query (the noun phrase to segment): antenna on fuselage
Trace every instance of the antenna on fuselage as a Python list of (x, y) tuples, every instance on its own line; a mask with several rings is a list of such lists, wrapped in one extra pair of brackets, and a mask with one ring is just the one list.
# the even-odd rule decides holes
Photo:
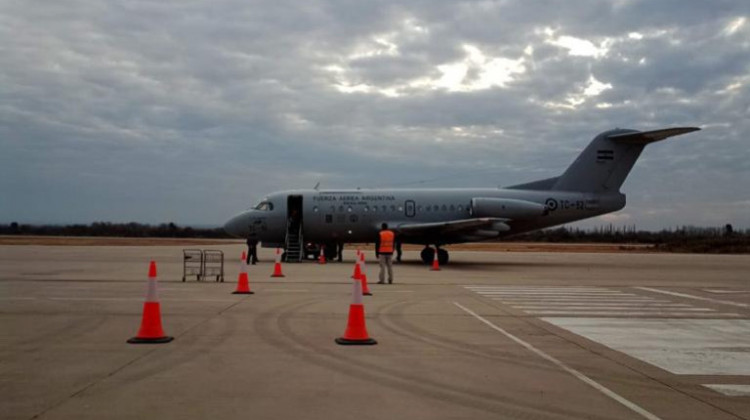
[(317, 191), (319, 190), (320, 182), (318, 182), (313, 189)]

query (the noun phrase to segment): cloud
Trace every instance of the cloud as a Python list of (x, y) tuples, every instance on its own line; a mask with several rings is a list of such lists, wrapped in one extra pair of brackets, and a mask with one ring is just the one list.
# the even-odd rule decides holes
[[(7, 3), (0, 16), (0, 62), (0, 198), (0, 221), (81, 222), (100, 220), (217, 224), (272, 190), (313, 186), (320, 180), (325, 187), (408, 185), (439, 186), (489, 186), (508, 185), (559, 174), (598, 132), (615, 127), (649, 129), (675, 125), (700, 125), (706, 130), (648, 147), (625, 185), (631, 223), (654, 228), (675, 224), (709, 224), (724, 219), (738, 226), (750, 226), (750, 215), (729, 204), (750, 198), (750, 187), (737, 180), (750, 179), (747, 140), (750, 108), (750, 8), (743, 1), (622, 1), (531, 2), (436, 1), (357, 3), (314, 0), (309, 2), (177, 1), (113, 3), (79, 0), (65, 3)], [(648, 213), (652, 209), (669, 209), (669, 213)]]

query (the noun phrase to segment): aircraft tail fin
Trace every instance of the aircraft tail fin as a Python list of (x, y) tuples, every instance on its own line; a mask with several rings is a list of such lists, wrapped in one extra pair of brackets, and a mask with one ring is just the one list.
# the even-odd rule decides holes
[(650, 143), (663, 140), (670, 137), (701, 130), (695, 127), (676, 127), (643, 132), (632, 130), (616, 129), (599, 134), (556, 181), (549, 189), (558, 190), (588, 192), (618, 192), (645, 146)]

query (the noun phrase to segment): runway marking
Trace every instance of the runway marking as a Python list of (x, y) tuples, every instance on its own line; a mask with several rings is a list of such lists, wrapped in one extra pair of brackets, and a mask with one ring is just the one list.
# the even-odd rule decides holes
[[(717, 318), (717, 314), (713, 313), (699, 312), (677, 312), (673, 311), (665, 312), (649, 312), (627, 311), (586, 312), (578, 311), (562, 311), (551, 310), (547, 311), (524, 311), (530, 315), (550, 316), (571, 317), (591, 316), (618, 317), (648, 317), (671, 318), (683, 318), (687, 317), (694, 318)], [(720, 318), (739, 318), (743, 315), (730, 313), (722, 313)]]
[(715, 289), (701, 289), (703, 290), (710, 293), (719, 294), (746, 294), (750, 293), (750, 290), (735, 290)]
[(682, 319), (602, 318), (598, 317), (584, 318), (543, 317), (542, 320), (571, 332), (677, 375), (750, 375), (750, 319)]
[(461, 309), (495, 330), (499, 332), (518, 344), (542, 358), (552, 363), (573, 376), (612, 399), (645, 418), (651, 420), (660, 420), (660, 418), (623, 397), (606, 387), (593, 380), (576, 369), (572, 368), (550, 355), (538, 349), (532, 345), (524, 341), (476, 313), (456, 302), (453, 303)]
[[(638, 307), (692, 307), (691, 305), (684, 303), (651, 303), (629, 302), (619, 302), (615, 303), (599, 302), (588, 302), (584, 304), (587, 307), (625, 307), (629, 308)], [(584, 303), (572, 302), (557, 302), (529, 301), (529, 303), (516, 305), (517, 308), (536, 307), (542, 307), (546, 308), (551, 306), (564, 308), (571, 307), (575, 307), (583, 304)]]
[(750, 304), (748, 304), (731, 301), (722, 300), (704, 297), (698, 296), (682, 293), (663, 290), (646, 287), (634, 287), (637, 289), (670, 295), (674, 296), (687, 298), (697, 300), (707, 301), (722, 304), (729, 305), (746, 308), (750, 308)]
[(586, 317), (594, 316), (617, 317), (668, 317), (683, 318), (687, 317), (700, 318), (732, 318), (743, 317), (739, 314), (723, 312), (711, 308), (699, 307), (688, 303), (671, 301), (666, 298), (661, 298), (624, 291), (615, 288), (599, 287), (587, 287), (585, 293), (570, 292), (569, 288), (560, 287), (534, 286), (525, 287), (521, 290), (512, 286), (475, 286), (469, 285), (463, 287), (489, 299), (503, 303), (531, 315), (568, 317), (578, 315)]
[(647, 312), (664, 312), (664, 310), (694, 312), (715, 312), (715, 310), (710, 308), (682, 307), (648, 307), (636, 307), (608, 306), (604, 307), (598, 306), (591, 307), (583, 306), (552, 307), (543, 305), (516, 306), (516, 308), (522, 309), (529, 313), (533, 313), (529, 311), (550, 311), (554, 312), (563, 311), (602, 311), (606, 310), (619, 311), (634, 311), (632, 310)]
[(730, 384), (705, 384), (702, 386), (706, 387), (730, 397), (737, 396), (750, 396), (750, 385)]

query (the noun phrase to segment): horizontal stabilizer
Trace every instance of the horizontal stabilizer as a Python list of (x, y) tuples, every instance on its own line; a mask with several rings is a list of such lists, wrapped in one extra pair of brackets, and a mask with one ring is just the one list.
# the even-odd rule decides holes
[(667, 138), (700, 130), (700, 128), (694, 127), (676, 127), (672, 128), (662, 129), (652, 131), (638, 132), (615, 134), (609, 135), (608, 138), (618, 143), (633, 144), (645, 145), (654, 142), (660, 141)]

